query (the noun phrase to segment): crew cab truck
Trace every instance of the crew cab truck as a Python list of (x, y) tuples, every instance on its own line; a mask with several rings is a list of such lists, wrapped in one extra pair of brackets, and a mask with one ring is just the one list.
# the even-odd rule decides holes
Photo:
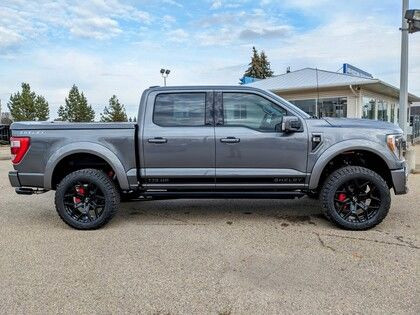
[(191, 87), (151, 87), (143, 93), (139, 106), (137, 123), (74, 123), (52, 122), (21, 122), (12, 124), (11, 148), (14, 168), (9, 174), (10, 181), (18, 194), (31, 194), (54, 190), (56, 210), (64, 222), (76, 229), (96, 229), (107, 223), (117, 211), (121, 200), (137, 199), (192, 198), (297, 198), (307, 195), (312, 198), (320, 198), (325, 216), (341, 228), (356, 230), (368, 229), (380, 223), (389, 212), (392, 188), (395, 194), (406, 194), (407, 168), (403, 157), (404, 143), (401, 128), (391, 123), (360, 119), (317, 118), (311, 117), (290, 103), (268, 91), (242, 86), (195, 86)]

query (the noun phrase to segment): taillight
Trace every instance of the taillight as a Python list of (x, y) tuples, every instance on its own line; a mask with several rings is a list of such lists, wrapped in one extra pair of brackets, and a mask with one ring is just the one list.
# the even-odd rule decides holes
[(13, 164), (17, 164), (21, 161), (28, 150), (30, 145), (30, 138), (28, 137), (11, 137), (10, 140), (11, 146), (12, 162)]

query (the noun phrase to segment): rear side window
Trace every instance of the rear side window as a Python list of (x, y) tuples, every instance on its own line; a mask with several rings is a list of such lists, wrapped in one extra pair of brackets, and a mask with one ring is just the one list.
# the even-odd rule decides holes
[(172, 127), (181, 126), (205, 126), (205, 93), (166, 93), (157, 95), (155, 101), (153, 117), (153, 122), (160, 126), (174, 126)]

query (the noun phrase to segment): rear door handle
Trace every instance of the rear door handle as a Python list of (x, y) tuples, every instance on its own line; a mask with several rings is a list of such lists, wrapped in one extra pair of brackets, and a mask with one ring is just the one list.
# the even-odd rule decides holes
[(219, 140), (223, 143), (239, 143), (240, 141), (240, 139), (238, 138), (232, 137), (228, 137), (226, 138), (222, 138)]
[(167, 139), (165, 138), (160, 137), (156, 137), (154, 138), (148, 139), (148, 143), (152, 143), (159, 144), (167, 143)]

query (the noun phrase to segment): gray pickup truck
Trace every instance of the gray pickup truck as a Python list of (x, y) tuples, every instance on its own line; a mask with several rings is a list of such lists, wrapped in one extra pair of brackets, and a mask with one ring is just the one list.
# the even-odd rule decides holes
[(96, 229), (107, 223), (117, 211), (120, 201), (129, 200), (183, 198), (298, 198), (306, 195), (312, 198), (319, 198), (326, 217), (342, 228), (356, 230), (368, 229), (380, 223), (388, 213), (391, 200), (390, 188), (397, 194), (406, 194), (407, 168), (403, 157), (404, 143), (401, 129), (394, 124), (370, 120), (326, 118), (322, 119), (311, 117), (290, 103), (270, 92), (253, 88), (236, 86), (196, 86), (192, 87), (151, 87), (143, 93), (139, 106), (137, 123), (94, 123), (22, 122), (13, 124), (11, 142), (14, 170), (9, 173), (9, 179), (18, 194), (33, 194), (55, 189), (55, 204), (58, 213), (65, 223), (77, 229)]

